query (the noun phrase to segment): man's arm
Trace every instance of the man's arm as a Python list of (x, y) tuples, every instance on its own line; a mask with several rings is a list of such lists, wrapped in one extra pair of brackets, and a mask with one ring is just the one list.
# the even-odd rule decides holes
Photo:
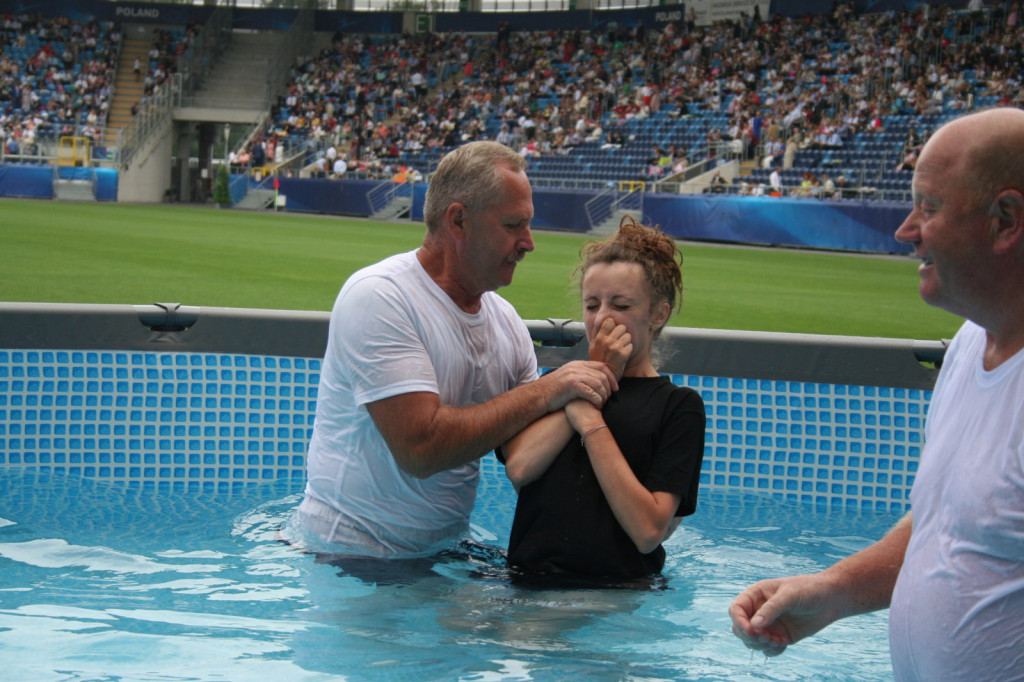
[(838, 619), (888, 607), (912, 532), (912, 516), (909, 512), (879, 541), (867, 548), (838, 562), (820, 573), (760, 581), (739, 594), (729, 608), (733, 631), (749, 648), (764, 651), (766, 655), (778, 655), (789, 645), (817, 632)]
[(515, 388), (481, 404), (469, 407), (442, 406), (436, 393), (420, 392), (401, 394), (367, 404), (367, 409), (401, 469), (410, 475), (423, 478), (477, 459), (513, 436), (537, 419), (562, 407), (572, 399), (580, 398), (600, 407), (617, 387), (616, 375), (602, 362), (576, 361), (568, 363), (536, 380)]

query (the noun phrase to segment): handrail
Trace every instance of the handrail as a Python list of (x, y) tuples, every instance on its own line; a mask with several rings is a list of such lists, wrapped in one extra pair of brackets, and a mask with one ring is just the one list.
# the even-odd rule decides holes
[(171, 117), (173, 110), (180, 98), (183, 81), (182, 74), (173, 74), (165, 83), (163, 88), (141, 103), (138, 111), (129, 123), (118, 131), (116, 158), (116, 166), (123, 169), (127, 167), (135, 153), (141, 149), (143, 143), (152, 132), (163, 125)]
[(399, 182), (395, 182), (391, 180), (384, 180), (366, 193), (366, 197), (370, 208), (371, 215), (387, 207), (399, 196), (412, 198), (414, 181)]
[(646, 184), (642, 182), (628, 181), (622, 181), (618, 183), (620, 192), (612, 208), (613, 213), (617, 211), (626, 210), (634, 211), (637, 215), (633, 216), (639, 221), (643, 213), (644, 196), (646, 191)]
[(613, 214), (613, 209), (618, 193), (618, 188), (612, 184), (587, 201), (584, 206), (589, 231), (593, 231), (596, 226)]

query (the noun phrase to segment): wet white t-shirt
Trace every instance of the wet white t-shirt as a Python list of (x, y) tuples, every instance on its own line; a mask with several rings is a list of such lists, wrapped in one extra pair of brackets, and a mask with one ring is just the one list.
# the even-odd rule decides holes
[(332, 311), (328, 344), (320, 379), (314, 429), (308, 453), (306, 494), (297, 514), (302, 527), (333, 546), (319, 550), (374, 556), (429, 553), (466, 530), (475, 499), (479, 468), (476, 461), (421, 480), (405, 474), (397, 465), (366, 409), (365, 404), (404, 393), (424, 391), (438, 393), (442, 405), (466, 407), (481, 403), (537, 377), (537, 364), (528, 329), (510, 304), (492, 291), (484, 294), (480, 312), (471, 315), (458, 308), (424, 270), (413, 252), (397, 255), (355, 273), (342, 288)]
[(991, 372), (983, 370), (982, 360), (987, 334), (978, 326), (967, 321), (948, 350), (931, 402), (926, 425), (926, 444), (912, 490), (913, 532), (894, 592), (890, 612), (890, 643), (896, 680), (927, 682), (961, 680), (970, 682), (1024, 680), (1024, 350)]

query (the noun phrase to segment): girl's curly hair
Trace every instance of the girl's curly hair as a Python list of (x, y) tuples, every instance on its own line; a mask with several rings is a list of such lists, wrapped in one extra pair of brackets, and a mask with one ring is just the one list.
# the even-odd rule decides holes
[(603, 241), (587, 241), (581, 249), (581, 260), (574, 275), (580, 282), (589, 268), (596, 263), (626, 262), (639, 264), (643, 269), (653, 305), (668, 301), (672, 313), (681, 309), (683, 296), (682, 267), (683, 257), (674, 240), (657, 226), (647, 226), (637, 222), (631, 215), (623, 216), (617, 232)]

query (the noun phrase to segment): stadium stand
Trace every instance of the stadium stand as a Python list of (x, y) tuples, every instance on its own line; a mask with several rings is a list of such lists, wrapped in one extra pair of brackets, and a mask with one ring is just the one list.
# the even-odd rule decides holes
[[(337, 36), (302, 66), (273, 114), (273, 127), (252, 143), (264, 144), (268, 136), (286, 136), (306, 150), (301, 165), (308, 165), (330, 150), (349, 160), (347, 177), (384, 177), (412, 168), (426, 176), (446, 150), (471, 138), (499, 138), (531, 159), (530, 176), (538, 183), (565, 184), (641, 181), (656, 184), (673, 175), (672, 165), (658, 164), (659, 149), (685, 149), (688, 167), (713, 158), (741, 158), (747, 173), (725, 191), (743, 193), (764, 190), (773, 161), (783, 167), (783, 185), (791, 195), (893, 199), (908, 199), (914, 152), (944, 119), (975, 107), (1022, 102), (1017, 74), (1022, 60), (1015, 3), (1003, 22), (942, 7), (873, 15), (855, 15), (852, 3), (840, 3), (831, 15), (725, 22), (708, 27), (668, 25), (660, 31), (617, 26), (605, 30), (515, 33), (500, 47), (496, 35)], [(794, 155), (772, 154), (770, 141), (783, 146), (792, 139)], [(999, 45), (1000, 59), (993, 59), (991, 45)], [(810, 174), (812, 190), (800, 185)]]
[[(445, 151), (470, 139), (497, 138), (530, 158), (530, 176), (539, 186), (593, 188), (624, 181), (647, 184), (648, 191), (678, 191), (681, 184), (702, 176), (705, 187), (718, 160), (738, 159), (742, 172), (717, 192), (764, 195), (772, 165), (779, 165), (785, 195), (906, 201), (916, 152), (932, 130), (947, 118), (977, 107), (1021, 104), (1022, 43), (1017, 1), (978, 14), (928, 5), (876, 14), (856, 14), (853, 2), (839, 2), (830, 13), (794, 17), (768, 16), (696, 26), (683, 19), (654, 28), (608, 21), (593, 29), (467, 33), (456, 31), (414, 34), (319, 33), (257, 131), (245, 137), (231, 155), (235, 170), (252, 169), (289, 176), (337, 177), (335, 157), (345, 159), (345, 178), (427, 177)], [(19, 14), (5, 14), (0, 32), (0, 132), (3, 161), (38, 161), (39, 141), (72, 135), (90, 140), (99, 159), (116, 143), (116, 131), (165, 86), (200, 30), (197, 23), (155, 27), (139, 74), (121, 23)]]
[[(4, 161), (43, 161), (39, 143), (53, 142), (62, 137), (85, 138), (92, 146), (94, 159), (106, 156), (105, 147), (115, 144), (119, 127), (160, 88), (175, 69), (175, 56), (183, 52), (197, 29), (193, 27), (154, 30), (152, 40), (143, 44), (138, 74), (133, 67), (134, 52), (128, 60), (120, 59), (123, 40), (121, 24), (108, 21), (81, 22), (67, 17), (51, 18), (25, 13), (4, 15), (0, 29), (0, 138)], [(117, 96), (121, 90), (135, 93), (126, 100)], [(112, 108), (121, 119), (111, 126)], [(138, 90), (127, 86), (138, 80)]]

